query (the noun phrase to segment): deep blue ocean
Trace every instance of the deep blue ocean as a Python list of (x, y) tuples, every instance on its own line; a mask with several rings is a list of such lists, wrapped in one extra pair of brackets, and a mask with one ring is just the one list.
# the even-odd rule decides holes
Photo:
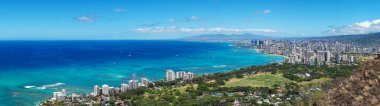
[(163, 40), (130, 40), (126, 41), (0, 41), (0, 106), (23, 106), (34, 105), (39, 102), (47, 99), (52, 96), (52, 92), (57, 91), (63, 88), (68, 90), (69, 93), (90, 93), (94, 84), (100, 85), (105, 84), (119, 87), (120, 84), (131, 79), (137, 79), (145, 77), (151, 80), (160, 80), (164, 78), (166, 69), (172, 69), (176, 71), (190, 71), (198, 75), (217, 72), (223, 72), (254, 65), (261, 65), (283, 61), (285, 57), (263, 54), (259, 53), (254, 50), (250, 49), (234, 47), (226, 43), (213, 43)]

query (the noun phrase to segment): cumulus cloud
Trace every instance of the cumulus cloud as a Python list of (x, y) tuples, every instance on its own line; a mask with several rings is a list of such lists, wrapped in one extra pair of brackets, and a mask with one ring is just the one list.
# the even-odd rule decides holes
[(185, 20), (190, 21), (195, 21), (202, 20), (204, 19), (196, 16), (191, 16), (189, 17)]
[(143, 24), (140, 26), (146, 27), (150, 27), (157, 26), (163, 24), (178, 22), (189, 22), (202, 20), (205, 18), (201, 18), (196, 16), (190, 16), (190, 17), (178, 19), (172, 18), (170, 18), (165, 21), (161, 21), (153, 23)]
[(159, 22), (155, 22), (157, 23), (144, 24), (143, 24), (140, 26), (149, 27), (157, 26), (163, 23)]
[(96, 17), (88, 16), (79, 16), (75, 18), (77, 19), (76, 20), (80, 22), (96, 22)]
[(271, 10), (267, 9), (264, 10), (255, 12), (257, 13), (255, 14), (267, 14), (271, 13)]
[(173, 19), (168, 19), (168, 22), (175, 22), (177, 20)]
[(118, 8), (114, 9), (114, 12), (127, 12), (127, 9), (123, 8)]
[(264, 14), (268, 14), (272, 11), (270, 10), (264, 10), (263, 12)]
[(331, 26), (329, 30), (325, 32), (326, 34), (335, 35), (341, 35), (358, 34), (364, 34), (371, 33), (380, 32), (380, 19), (375, 19), (377, 20), (368, 21), (358, 22), (350, 25), (340, 26), (339, 27)]
[(270, 29), (248, 29), (230, 28), (224, 28), (220, 27), (208, 28), (193, 28), (181, 27), (170, 26), (166, 27), (146, 27), (134, 29), (132, 32), (143, 33), (192, 33), (205, 34), (209, 33), (228, 34), (235, 34), (246, 33), (265, 34), (276, 33), (277, 31)]

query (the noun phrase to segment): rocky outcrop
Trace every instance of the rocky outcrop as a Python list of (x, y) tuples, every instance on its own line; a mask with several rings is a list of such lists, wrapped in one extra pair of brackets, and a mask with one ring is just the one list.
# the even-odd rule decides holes
[(380, 60), (374, 60), (358, 70), (352, 75), (349, 77), (339, 82), (336, 82), (333, 87), (329, 90), (328, 91), (327, 95), (324, 99), (319, 102), (322, 106), (380, 106)]

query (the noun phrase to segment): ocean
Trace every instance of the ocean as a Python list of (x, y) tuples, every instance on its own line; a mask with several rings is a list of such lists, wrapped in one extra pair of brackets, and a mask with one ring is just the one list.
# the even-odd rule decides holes
[(66, 89), (70, 93), (86, 94), (92, 91), (93, 85), (98, 85), (107, 84), (112, 86), (119, 87), (121, 83), (126, 82), (131, 79), (139, 79), (143, 77), (153, 80), (160, 80), (164, 78), (166, 69), (172, 69), (176, 71), (190, 71), (198, 75), (219, 72), (224, 72), (249, 66), (256, 65), (263, 65), (283, 61), (284, 57), (259, 53), (252, 49), (233, 47), (226, 43), (216, 43), (196, 42), (182, 41), (160, 40), (121, 40), (119, 41), (0, 41), (0, 106), (24, 106), (35, 105), (42, 101), (46, 100), (52, 96), (52, 92), (62, 89)]

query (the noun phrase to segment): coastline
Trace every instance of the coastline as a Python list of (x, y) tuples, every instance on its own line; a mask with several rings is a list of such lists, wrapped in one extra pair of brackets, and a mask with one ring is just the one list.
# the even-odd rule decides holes
[[(261, 51), (255, 48), (247, 48), (243, 47), (233, 46), (233, 48), (238, 48), (250, 50), (254, 50), (256, 52), (260, 54), (263, 54), (269, 56), (283, 57), (284, 58), (279, 61), (275, 61), (264, 64), (261, 64), (265, 66), (266, 65), (268, 65), (274, 63), (281, 63), (287, 60), (288, 58), (287, 56), (275, 54), (271, 54), (262, 52), (259, 52)], [(159, 80), (152, 80), (153, 83), (157, 83), (160, 82), (165, 81), (165, 79), (161, 79)], [(44, 100), (38, 101), (38, 104), (35, 105), (40, 105), (40, 104), (45, 102), (49, 100), (49, 98)], [(199, 76), (203, 76), (211, 74), (219, 73), (221, 72), (214, 72), (206, 74), (202, 74)], [(261, 66), (259, 65), (251, 64), (250, 66), (238, 67), (240, 68), (244, 68), (252, 66)], [(228, 73), (233, 72), (233, 70), (229, 70), (227, 71), (223, 71), (220, 73)]]
[(226, 43), (234, 47), (240, 48), (244, 48), (248, 49), (253, 50), (258, 53), (259, 53), (271, 56), (277, 56), (285, 58), (284, 60), (277, 62), (274, 63), (280, 63), (284, 62), (289, 59), (289, 57), (285, 55), (275, 54), (268, 53), (262, 52), (258, 49), (256, 47), (252, 48), (244, 46), (235, 45), (232, 43)]
[[(239, 58), (243, 56), (246, 61), (247, 59), (248, 61), (244, 63), (244, 66), (239, 67), (235, 68), (236, 69), (243, 68), (247, 67), (254, 66), (266, 65), (274, 63), (280, 63), (284, 61), (284, 59), (276, 57), (275, 59), (269, 59), (271, 57), (266, 57), (267, 59), (264, 59), (269, 62), (265, 62), (262, 64), (257, 64), (254, 62), (252, 62), (252, 58), (248, 57), (244, 57), (246, 55), (242, 54), (244, 55), (239, 55), (238, 59)], [(188, 70), (195, 73), (199, 75), (205, 75), (217, 73), (225, 73), (233, 71), (234, 69), (220, 69), (222, 68), (216, 69), (219, 67), (217, 67), (214, 69), (219, 71), (215, 72), (217, 71), (212, 72), (202, 73), (197, 73), (197, 71), (194, 71)], [(258, 54), (250, 52), (249, 55), (263, 55), (263, 56), (260, 57), (265, 57), (264, 55), (268, 55), (267, 54), (256, 51)], [(164, 80), (165, 79), (160, 79), (152, 78), (148, 76), (147, 78), (148, 78), (152, 81), (156, 82)], [(216, 53), (215, 51), (215, 53), (213, 56), (225, 57), (224, 53), (223, 55), (218, 54), (221, 52)], [(253, 49), (240, 47), (240, 49), (246, 49), (242, 51), (251, 51), (255, 49)], [(219, 44), (224, 45), (224, 44), (228, 45), (230, 43), (227, 43), (215, 42), (216, 43), (219, 45)], [(235, 61), (234, 57), (233, 60), (227, 60), (232, 62), (236, 64), (238, 64), (241, 62), (233, 62)], [(227, 47), (231, 49), (239, 48), (238, 46), (230, 46), (232, 47)], [(86, 93), (92, 92), (91, 91), (93, 89), (85, 90), (87, 88), (83, 88), (83, 91), (89, 91), (89, 92)], [(117, 82), (113, 83), (105, 83), (107, 84), (115, 86)], [(47, 99), (42, 100), (39, 102), (36, 103), (40, 103), (45, 101), (49, 98), (45, 98)], [(86, 84), (82, 86), (94, 86), (92, 85)], [(107, 67), (106, 67), (104, 68), (100, 68), (106, 70)], [(163, 72), (160, 74), (164, 75), (165, 73)], [(214, 64), (217, 65), (224, 65), (222, 64)], [(260, 62), (257, 63), (262, 63), (261, 59)], [(259, 58), (257, 57), (252, 57), (255, 58)], [(189, 42), (193, 42), (195, 41), (191, 41)], [(210, 43), (214, 43), (214, 42), (210, 42)], [(178, 69), (179, 71), (182, 69)], [(245, 63), (249, 63), (247, 64), (245, 64)], [(118, 69), (118, 67), (115, 68)], [(67, 89), (70, 90), (70, 89), (71, 88)], [(71, 82), (66, 82), (69, 83)], [(275, 56), (274, 54), (273, 56)], [(119, 64), (121, 64), (120, 62)], [(207, 66), (209, 66), (208, 64)], [(251, 62), (248, 62), (249, 61)]]
[[(277, 56), (285, 58), (285, 59), (280, 62), (276, 62), (279, 63), (283, 62), (289, 59), (289, 57), (284, 55), (274, 54), (266, 53), (262, 52), (261, 53), (259, 49), (255, 48), (252, 49), (255, 50), (256, 52), (268, 55), (273, 56)], [(251, 49), (253, 48), (249, 48)]]

